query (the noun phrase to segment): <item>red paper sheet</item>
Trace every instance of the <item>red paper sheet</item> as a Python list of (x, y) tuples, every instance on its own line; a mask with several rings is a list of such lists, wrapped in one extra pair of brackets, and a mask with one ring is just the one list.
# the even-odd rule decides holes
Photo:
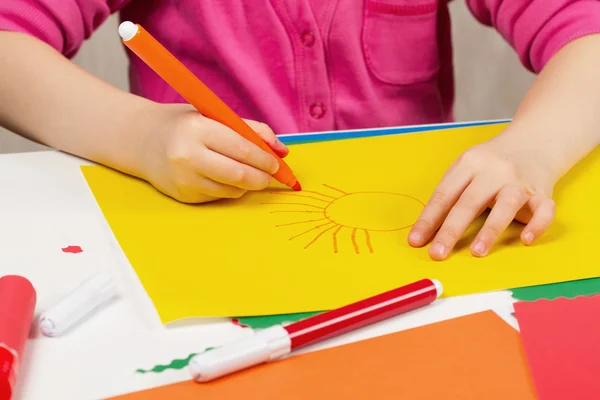
[(561, 298), (551, 301), (543, 299), (533, 302), (520, 302), (515, 304), (515, 312), (519, 323), (521, 334), (537, 391), (541, 400), (600, 400), (600, 294), (592, 297), (582, 296), (571, 299)]

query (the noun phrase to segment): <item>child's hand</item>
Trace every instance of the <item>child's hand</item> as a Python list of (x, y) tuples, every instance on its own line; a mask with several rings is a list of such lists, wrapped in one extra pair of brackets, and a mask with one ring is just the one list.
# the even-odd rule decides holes
[[(202, 116), (190, 105), (167, 105), (159, 104), (154, 111), (153, 126), (142, 138), (140, 161), (141, 175), (162, 192), (182, 202), (189, 203), (201, 203), (223, 198), (240, 198), (247, 190), (263, 190), (270, 182), (278, 167), (276, 159), (222, 124)], [(245, 120), (280, 157), (287, 156), (288, 148), (280, 141), (266, 124)]]
[(439, 228), (429, 248), (430, 257), (435, 260), (444, 260), (473, 221), (489, 207), (491, 211), (485, 223), (470, 246), (471, 252), (474, 256), (486, 256), (502, 233), (515, 218), (526, 225), (521, 234), (521, 240), (528, 245), (547, 230), (553, 220), (555, 212), (555, 205), (551, 197), (555, 182), (552, 163), (544, 153), (543, 145), (539, 143), (527, 143), (527, 135), (507, 131), (487, 142), (469, 149), (458, 158), (443, 177), (411, 231), (408, 240), (411, 245), (417, 247), (425, 245)]

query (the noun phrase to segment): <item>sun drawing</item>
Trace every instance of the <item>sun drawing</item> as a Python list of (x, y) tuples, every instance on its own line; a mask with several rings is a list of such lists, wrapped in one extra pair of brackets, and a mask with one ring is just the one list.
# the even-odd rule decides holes
[(322, 240), (331, 240), (333, 252), (338, 253), (340, 236), (343, 230), (348, 230), (355, 254), (359, 254), (362, 248), (373, 254), (372, 232), (390, 232), (399, 231), (411, 227), (424, 205), (421, 201), (411, 196), (396, 193), (369, 191), (349, 193), (328, 185), (322, 184), (327, 189), (327, 193), (316, 191), (304, 190), (298, 193), (282, 192), (271, 192), (278, 196), (289, 196), (290, 201), (280, 202), (264, 202), (278, 208), (270, 213), (289, 213), (302, 214), (308, 217), (275, 226), (277, 227), (302, 227), (289, 240), (304, 240), (304, 249), (308, 248), (316, 242)]

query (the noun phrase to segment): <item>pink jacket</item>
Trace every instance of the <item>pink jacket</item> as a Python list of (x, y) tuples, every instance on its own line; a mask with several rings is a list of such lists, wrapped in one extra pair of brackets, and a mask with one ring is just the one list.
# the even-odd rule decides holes
[[(120, 11), (122, 19), (141, 24), (171, 51), (241, 116), (268, 123), (278, 133), (316, 131), (444, 122), (451, 121), (454, 94), (450, 22), (446, 0), (82, 0), (1, 0), (0, 5), (0, 29), (24, 32), (43, 40), (68, 57), (74, 56), (82, 44), (111, 13)], [(473, 14), (481, 23), (495, 27), (517, 52), (523, 64), (532, 71), (539, 72), (552, 55), (569, 41), (587, 34), (600, 32), (600, 0), (466, 0)], [(135, 56), (131, 56), (130, 79), (132, 92), (159, 102), (183, 102), (180, 97)]]

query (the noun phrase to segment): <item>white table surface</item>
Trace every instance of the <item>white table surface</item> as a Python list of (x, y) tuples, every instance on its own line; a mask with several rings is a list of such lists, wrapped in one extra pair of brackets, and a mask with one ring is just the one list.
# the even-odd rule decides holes
[[(105, 269), (112, 272), (119, 285), (121, 297), (63, 336), (52, 338), (41, 336), (34, 322), (19, 373), (15, 400), (62, 399), (97, 399), (189, 379), (189, 370), (166, 370), (160, 373), (137, 373), (137, 369), (149, 369), (158, 364), (168, 364), (171, 360), (186, 358), (189, 354), (252, 334), (252, 330), (233, 325), (229, 319), (197, 319), (166, 327), (162, 326), (150, 300), (109, 228), (78, 167), (89, 162), (58, 152), (41, 152), (0, 155), (0, 275), (15, 273), (29, 278), (37, 291), (36, 317), (50, 307), (96, 270)], [(327, 341), (302, 351), (310, 351), (418, 326), (485, 310), (493, 310), (517, 330), (516, 321), (512, 315), (514, 301), (509, 291), (496, 292), (442, 299), (427, 307)], [(70, 245), (80, 246), (84, 251), (77, 254), (65, 253), (60, 249)]]

